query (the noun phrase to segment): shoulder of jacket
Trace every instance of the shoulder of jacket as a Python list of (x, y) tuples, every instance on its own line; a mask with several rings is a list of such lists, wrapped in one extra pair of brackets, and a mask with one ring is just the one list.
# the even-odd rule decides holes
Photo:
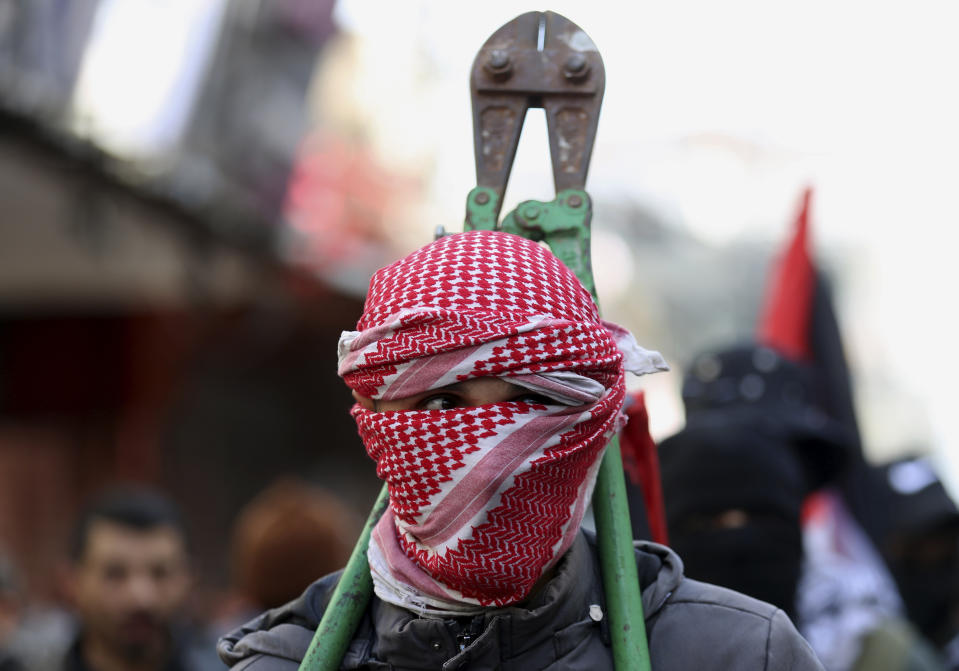
[(267, 611), (240, 627), (221, 637), (217, 645), (217, 651), (221, 660), (233, 669), (263, 671), (295, 668), (297, 660), (305, 654), (315, 630), (321, 619), (339, 575), (338, 573), (326, 576), (315, 582), (296, 600), (275, 609)]
[(749, 660), (762, 664), (765, 671), (824, 671), (808, 643), (798, 632), (785, 612), (772, 605), (728, 589), (686, 578), (666, 600), (653, 626), (653, 635), (663, 636), (674, 644), (677, 636), (688, 641), (688, 632), (697, 632), (697, 644), (712, 651), (722, 647), (736, 658), (735, 664)]
[(726, 588), (684, 577), (667, 601), (667, 605), (676, 605), (680, 604), (708, 606), (728, 610), (730, 617), (735, 617), (737, 613), (746, 618), (757, 618), (769, 621), (782, 611), (775, 606)]

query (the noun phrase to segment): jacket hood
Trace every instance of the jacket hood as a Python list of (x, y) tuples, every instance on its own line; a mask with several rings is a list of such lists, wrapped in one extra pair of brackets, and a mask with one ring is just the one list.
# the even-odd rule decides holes
[(666, 546), (648, 541), (634, 541), (637, 555), (637, 565), (642, 595), (644, 618), (647, 622), (657, 615), (669, 598), (684, 580), (684, 565), (678, 554)]

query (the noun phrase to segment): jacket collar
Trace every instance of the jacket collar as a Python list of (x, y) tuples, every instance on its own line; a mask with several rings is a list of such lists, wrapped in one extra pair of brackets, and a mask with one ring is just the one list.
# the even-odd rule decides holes
[(465, 664), (494, 668), (500, 665), (500, 659), (520, 659), (529, 652), (550, 644), (555, 632), (588, 618), (591, 604), (603, 608), (603, 598), (598, 566), (591, 556), (593, 551), (581, 533), (558, 565), (556, 574), (537, 595), (523, 605), (493, 610), (476, 617), (482, 618), (481, 635), (462, 651), (456, 641), (449, 621), (417, 616), (399, 607), (377, 600), (372, 610), (372, 623), (378, 637), (371, 651), (374, 657), (389, 660), (396, 667), (456, 669)]

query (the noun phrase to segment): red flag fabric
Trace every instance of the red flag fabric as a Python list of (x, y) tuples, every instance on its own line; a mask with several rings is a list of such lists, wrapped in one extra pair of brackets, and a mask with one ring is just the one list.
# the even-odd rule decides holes
[(804, 191), (796, 221), (793, 238), (778, 264), (774, 269), (769, 291), (759, 318), (757, 338), (760, 343), (768, 346), (795, 360), (810, 360), (812, 353), (809, 340), (809, 325), (816, 278), (808, 247), (808, 229), (809, 209), (812, 193), (811, 187)]
[(621, 435), (621, 450), (624, 470), (630, 481), (641, 489), (646, 510), (651, 539), (660, 544), (668, 544), (668, 538), (660, 475), (657, 447), (649, 432), (649, 419), (643, 392), (629, 394), (625, 410), (628, 417), (628, 422)]

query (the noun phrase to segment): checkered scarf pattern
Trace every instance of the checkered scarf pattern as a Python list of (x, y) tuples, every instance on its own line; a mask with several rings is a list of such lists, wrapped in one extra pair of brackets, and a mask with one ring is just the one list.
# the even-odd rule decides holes
[(640, 349), (625, 330), (600, 320), (592, 299), (569, 269), (546, 249), (521, 237), (499, 232), (469, 232), (444, 237), (374, 274), (358, 330), (342, 334), (339, 350), (339, 373), (351, 388), (372, 399), (403, 399), (476, 377), (495, 376), (555, 400), (548, 405), (518, 401), (443, 410), (369, 411), (356, 404), (352, 412), (367, 450), (389, 488), (390, 507), (373, 532), (368, 556), (377, 595), (385, 600), (422, 613), (462, 614), (523, 601), (536, 581), (570, 547), (588, 505), (603, 449), (623, 421), (624, 367), (640, 374), (667, 369), (658, 353)]

